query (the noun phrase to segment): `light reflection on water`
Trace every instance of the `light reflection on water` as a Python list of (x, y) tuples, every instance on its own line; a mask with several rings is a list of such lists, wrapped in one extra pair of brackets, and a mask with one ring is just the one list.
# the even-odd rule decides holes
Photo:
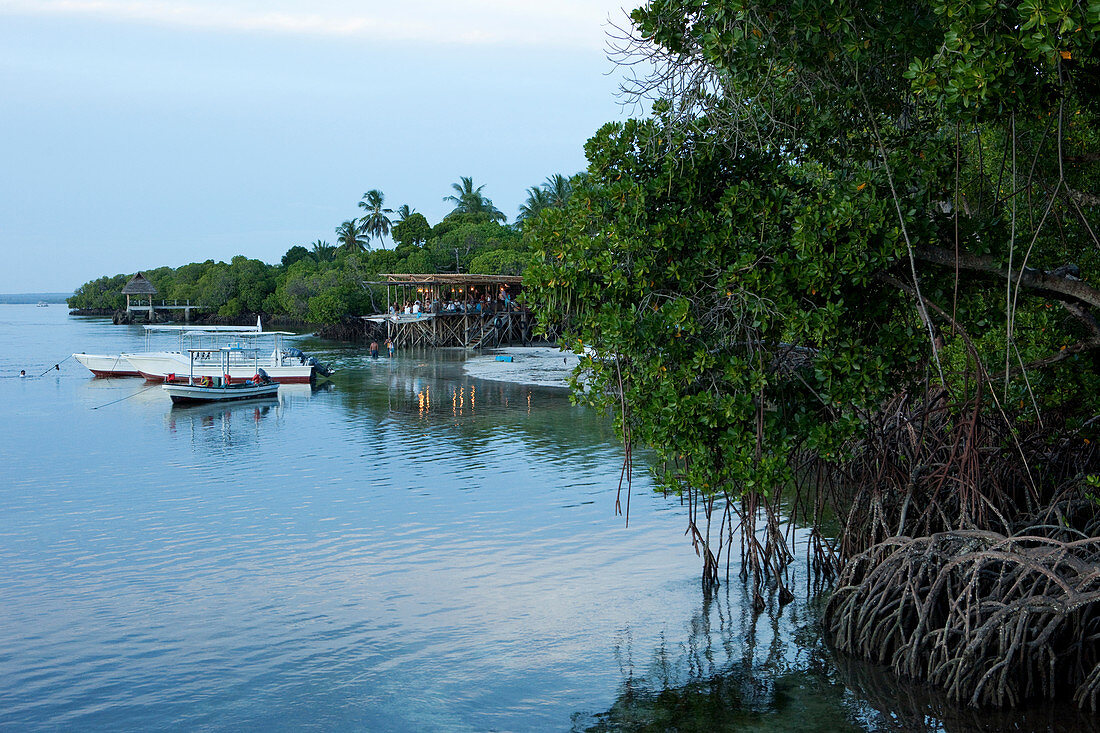
[[(141, 347), (141, 330), (66, 316), (60, 308), (0, 306), (0, 458), (7, 477), (0, 485), (0, 728), (160, 728), (449, 730), (632, 729), (667, 719), (661, 699), (696, 708), (692, 684), (710, 680), (724, 691), (696, 727), (726, 725), (829, 730), (854, 724), (876, 727), (866, 705), (837, 682), (824, 650), (807, 629), (813, 610), (805, 597), (770, 618), (750, 619), (736, 584), (706, 598), (699, 590), (697, 562), (683, 536), (684, 516), (678, 504), (653, 493), (644, 473), (636, 472), (630, 529), (612, 513), (622, 456), (608, 421), (570, 405), (565, 392), (475, 380), (463, 374), (458, 352), (400, 353), (396, 359), (370, 360), (357, 348), (304, 339), (299, 346), (340, 369), (330, 384), (281, 386), (277, 401), (174, 409), (160, 387), (132, 379), (94, 380), (72, 361), (40, 378), (35, 376), (72, 351), (109, 352)], [(12, 380), (21, 367), (36, 377)]]
[[(696, 570), (667, 504), (637, 487), (652, 508), (649, 524), (636, 520), (628, 532), (613, 515), (613, 488), (620, 454), (607, 422), (570, 406), (563, 392), (476, 381), (463, 375), (457, 354), (411, 354), (370, 364), (358, 350), (305, 339), (300, 345), (341, 369), (329, 387), (282, 386), (277, 401), (174, 409), (160, 387), (129, 379), (94, 380), (71, 360), (42, 378), (0, 380), (0, 455), (9, 477), (0, 489), (0, 724), (21, 727), (365, 727), (379, 729), (563, 729), (575, 710), (614, 696), (619, 679), (610, 639), (636, 623), (666, 624), (693, 601)], [(50, 321), (32, 308), (0, 310), (1, 370), (37, 374), (72, 350), (111, 351), (140, 347), (141, 331), (52, 312)]]

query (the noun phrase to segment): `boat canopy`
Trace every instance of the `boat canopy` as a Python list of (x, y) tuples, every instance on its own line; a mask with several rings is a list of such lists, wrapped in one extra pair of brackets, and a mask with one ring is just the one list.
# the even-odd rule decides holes
[(145, 325), (146, 332), (171, 332), (183, 335), (219, 335), (224, 336), (229, 335), (254, 338), (270, 336), (285, 336), (290, 337), (300, 335), (293, 332), (277, 331), (260, 331), (253, 327), (219, 326), (194, 326), (172, 325)]
[(262, 332), (257, 327), (251, 326), (227, 326), (205, 325), (145, 325), (144, 329), (148, 331), (181, 332), (210, 332), (233, 333), (257, 333)]

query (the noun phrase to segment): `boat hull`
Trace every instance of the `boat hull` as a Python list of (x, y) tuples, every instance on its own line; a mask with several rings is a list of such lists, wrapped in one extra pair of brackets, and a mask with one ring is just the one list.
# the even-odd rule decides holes
[(80, 353), (72, 355), (74, 359), (90, 370), (98, 378), (124, 377), (142, 377), (141, 373), (131, 364), (127, 358), (121, 355), (101, 355)]
[(268, 384), (244, 384), (219, 387), (209, 387), (187, 384), (166, 384), (162, 387), (169, 395), (174, 404), (199, 404), (215, 402), (223, 402), (270, 398), (277, 396), (278, 388), (278, 382)]
[[(172, 352), (162, 352), (146, 354), (125, 354), (131, 365), (148, 381), (163, 381), (170, 373), (185, 378), (192, 373), (194, 377), (219, 377), (223, 375), (221, 363), (215, 359), (195, 361), (193, 373), (187, 359), (183, 355)], [(314, 368), (308, 364), (277, 365), (261, 361), (258, 366), (264, 370), (272, 381), (280, 383), (312, 383), (315, 378)], [(231, 364), (229, 373), (232, 378), (243, 380), (251, 378), (256, 372), (257, 366), (254, 362), (239, 364)], [(218, 351), (211, 351), (215, 356)]]

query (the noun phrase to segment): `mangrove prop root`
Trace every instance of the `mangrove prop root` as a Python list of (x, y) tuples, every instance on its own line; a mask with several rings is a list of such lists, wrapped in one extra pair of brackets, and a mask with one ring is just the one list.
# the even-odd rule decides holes
[(1095, 711), (1100, 700), (1100, 537), (1089, 537), (1053, 523), (1026, 528), (1009, 537), (992, 531), (954, 530), (919, 538), (893, 537), (850, 559), (841, 573), (825, 613), (825, 630), (836, 650), (889, 666), (899, 675), (926, 681), (944, 690), (953, 701), (1009, 707), (1030, 699), (1059, 697), (1071, 692), (1077, 705)]
[(901, 393), (867, 416), (865, 435), (849, 444), (847, 459), (832, 463), (818, 463), (809, 495), (816, 493), (841, 519), (842, 527), (836, 547), (841, 563), (892, 536), (924, 536), (955, 529), (986, 529), (1012, 535), (1024, 515), (1031, 517), (1049, 509), (1056, 525), (1058, 512), (1074, 514), (1071, 524), (1091, 537), (1100, 535), (1095, 504), (1055, 507), (1065, 487), (1079, 487), (1081, 476), (1100, 470), (1096, 444), (1084, 439), (1092, 435), (1090, 423), (1072, 430), (1061, 415), (1050, 413), (1040, 422), (1007, 421), (1003, 415), (982, 409), (982, 392), (958, 403), (942, 392)]

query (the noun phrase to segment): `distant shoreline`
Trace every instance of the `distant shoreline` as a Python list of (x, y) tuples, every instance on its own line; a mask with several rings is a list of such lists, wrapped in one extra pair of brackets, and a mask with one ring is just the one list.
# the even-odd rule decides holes
[(73, 293), (32, 293), (0, 294), (0, 304), (35, 304), (42, 302), (53, 304), (65, 304), (68, 298), (72, 297)]

